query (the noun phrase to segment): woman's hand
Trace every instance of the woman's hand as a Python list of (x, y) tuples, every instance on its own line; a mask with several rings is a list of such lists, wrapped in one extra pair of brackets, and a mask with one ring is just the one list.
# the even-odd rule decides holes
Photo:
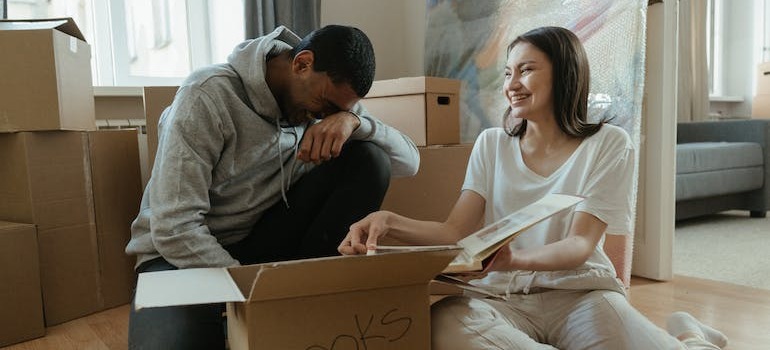
[(492, 271), (509, 271), (513, 269), (513, 252), (507, 244), (502, 247), (490, 257), (484, 263), (484, 270), (480, 273), (484, 274), (488, 273)]
[(386, 235), (390, 229), (389, 223), (392, 213), (387, 211), (378, 211), (368, 215), (363, 219), (351, 225), (349, 231), (338, 247), (338, 251), (344, 255), (359, 255), (366, 254), (368, 250), (375, 250), (377, 245), (378, 240)]

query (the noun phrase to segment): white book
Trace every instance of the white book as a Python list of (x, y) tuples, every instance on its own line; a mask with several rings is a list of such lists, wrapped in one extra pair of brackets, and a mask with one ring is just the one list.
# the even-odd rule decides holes
[(462, 248), (461, 252), (457, 256), (442, 273), (458, 273), (478, 271), (483, 270), (485, 260), (496, 253), (502, 247), (508, 244), (520, 234), (534, 225), (548, 218), (581, 202), (584, 198), (575, 196), (562, 194), (549, 194), (539, 200), (516, 211), (489, 225), (482, 228), (459, 241), (456, 245), (414, 246), (378, 246), (375, 253), (382, 253), (398, 251), (405, 251)]
[(460, 254), (447, 267), (443, 273), (456, 273), (478, 271), (483, 270), (484, 260), (495, 254), (499, 249), (508, 244), (520, 234), (536, 224), (548, 218), (581, 202), (585, 198), (564, 194), (549, 194), (537, 201), (518, 210), (458, 241), (457, 245), (463, 248)]

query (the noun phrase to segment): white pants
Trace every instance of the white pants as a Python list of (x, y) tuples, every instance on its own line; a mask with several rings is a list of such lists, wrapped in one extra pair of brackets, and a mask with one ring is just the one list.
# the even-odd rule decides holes
[(633, 307), (621, 293), (606, 290), (586, 291), (562, 290), (550, 290), (541, 293), (512, 295), (508, 301), (464, 297), (448, 297), (432, 305), (432, 350), (442, 350), (503, 349), (507, 350), (526, 349), (560, 349), (564, 350), (595, 349), (617, 350), (634, 349), (646, 350), (655, 349), (720, 349), (714, 345), (700, 339), (689, 339), (683, 343), (650, 321)]

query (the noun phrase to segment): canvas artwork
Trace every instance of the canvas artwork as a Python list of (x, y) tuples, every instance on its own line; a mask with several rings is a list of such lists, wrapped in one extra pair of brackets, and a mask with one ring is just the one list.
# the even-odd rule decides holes
[(589, 114), (592, 121), (611, 119), (611, 123), (623, 127), (638, 146), (644, 80), (646, 11), (648, 0), (634, 0), (624, 1), (602, 0), (429, 0), (427, 4), (428, 21), (426, 39), (426, 75), (458, 79), (463, 81), (461, 95), (461, 142), (472, 143), (483, 129), (501, 126), (506, 103), (502, 95), (506, 47), (518, 35), (539, 26), (560, 26), (571, 30), (580, 38), (586, 49), (591, 66), (591, 93), (589, 99)]

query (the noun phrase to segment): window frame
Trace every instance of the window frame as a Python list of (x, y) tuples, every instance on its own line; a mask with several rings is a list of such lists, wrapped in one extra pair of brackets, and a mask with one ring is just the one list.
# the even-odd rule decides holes
[[(131, 74), (128, 47), (129, 36), (127, 30), (126, 20), (127, 16), (125, 0), (91, 1), (95, 4), (100, 3), (98, 7), (94, 7), (93, 16), (105, 16), (109, 21), (94, 22), (110, 28), (95, 31), (95, 35), (102, 33), (101, 37), (95, 38), (98, 51), (97, 57), (101, 58), (97, 64), (98, 73), (95, 81), (95, 85), (116, 86), (170, 86), (179, 85), (187, 77), (161, 77)], [(187, 20), (186, 27), (188, 35), (188, 41), (190, 65), (189, 70), (211, 63), (209, 25), (206, 13), (208, 6), (209, 0), (185, 0)], [(107, 61), (103, 57), (108, 57)]]

